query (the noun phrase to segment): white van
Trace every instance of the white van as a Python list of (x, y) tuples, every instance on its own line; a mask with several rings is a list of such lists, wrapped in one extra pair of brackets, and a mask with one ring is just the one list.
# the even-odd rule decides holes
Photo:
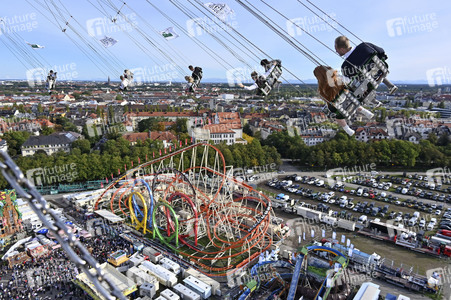
[(409, 223), (408, 221), (409, 226), (414, 226), (416, 224), (417, 220), (417, 218), (416, 217), (412, 217), (409, 221)]
[(346, 199), (344, 200), (340, 200), (340, 207), (343, 208), (347, 206), (348, 205), (348, 201)]

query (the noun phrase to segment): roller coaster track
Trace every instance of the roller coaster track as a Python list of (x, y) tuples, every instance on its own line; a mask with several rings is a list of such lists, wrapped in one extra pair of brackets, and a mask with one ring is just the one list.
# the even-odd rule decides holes
[[(121, 214), (130, 220), (144, 234), (151, 233), (152, 238), (157, 239), (164, 245), (202, 268), (205, 274), (211, 275), (224, 276), (238, 268), (242, 267), (257, 258), (259, 254), (269, 249), (273, 242), (273, 230), (270, 226), (273, 213), (271, 202), (267, 197), (245, 184), (236, 180), (227, 169), (223, 155), (216, 147), (207, 143), (197, 143), (178, 150), (169, 154), (139, 165), (108, 185), (95, 204), (95, 210), (109, 202), (109, 209), (114, 213)], [(147, 188), (149, 196), (141, 195), (139, 181)], [(189, 160), (189, 166), (182, 165)], [(233, 195), (238, 191), (242, 196)]]

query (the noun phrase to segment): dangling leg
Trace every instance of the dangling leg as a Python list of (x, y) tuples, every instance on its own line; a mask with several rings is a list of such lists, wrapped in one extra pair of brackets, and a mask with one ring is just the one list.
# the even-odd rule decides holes
[(190, 82), (189, 84), (188, 82), (187, 92), (194, 92), (193, 88), (193, 84), (195, 83)]
[(397, 91), (398, 87), (396, 86), (392, 83), (386, 78), (385, 79), (384, 77), (383, 82), (387, 87), (389, 91), (389, 94), (392, 94)]
[(48, 81), (46, 85), (47, 89), (49, 94), (52, 94), (52, 87), (53, 83), (52, 81)]
[(378, 108), (378, 107), (382, 106), (382, 102), (378, 101), (380, 100), (373, 99), (372, 102), (372, 103), (374, 106), (374, 108)]
[(343, 129), (349, 136), (353, 136), (355, 132), (355, 131), (350, 128), (345, 119), (336, 119), (337, 124), (341, 126)]
[(192, 85), (193, 92), (197, 89), (200, 84), (200, 79), (196, 79), (196, 81), (195, 79)]
[(370, 111), (366, 109), (362, 106), (360, 106), (357, 110), (357, 112), (359, 112), (363, 114), (366, 118), (371, 119), (374, 117), (374, 114)]

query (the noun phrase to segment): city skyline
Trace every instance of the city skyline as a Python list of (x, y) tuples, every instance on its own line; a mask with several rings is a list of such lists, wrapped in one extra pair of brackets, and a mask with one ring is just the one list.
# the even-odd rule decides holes
[[(189, 74), (188, 65), (198, 65), (204, 68), (204, 79), (230, 81), (228, 74), (237, 70), (245, 77), (254, 69), (260, 70), (255, 56), (248, 51), (240, 52), (237, 46), (229, 46), (241, 56), (241, 61), (234, 56), (171, 3), (159, 3), (158, 7), (176, 22), (170, 22), (147, 3), (126, 5), (122, 10), (128, 21), (117, 15), (116, 26), (107, 19), (108, 7), (93, 6), (87, 0), (85, 5), (64, 4), (64, 7), (52, 7), (52, 11), (64, 16), (66, 7), (73, 17), (69, 23), (83, 33), (83, 38), (77, 40), (70, 27), (46, 10), (44, 17), (35, 1), (29, 1), (37, 6), (30, 6), (25, 0), (20, 0), (5, 7), (1, 29), (14, 31), (16, 39), (43, 47), (31, 50), (47, 69), (57, 69), (60, 80), (105, 80), (109, 75), (114, 82), (121, 75), (116, 71), (125, 68), (137, 70), (144, 81), (183, 81), (182, 72)], [(326, 1), (316, 1), (317, 5), (364, 41), (371, 42), (385, 49), (390, 67), (390, 78), (398, 82), (447, 84), (451, 83), (451, 59), (446, 52), (451, 43), (446, 37), (451, 23), (446, 4), (435, 1), (428, 3), (418, 1), (397, 3), (384, 1), (376, 7), (370, 7), (357, 1), (348, 1), (344, 4), (331, 4)], [(274, 1), (252, 1), (253, 5), (260, 9), (285, 30), (318, 56), (322, 63), (338, 68), (343, 60), (332, 51), (335, 37), (340, 34), (296, 1), (290, 1), (282, 6)], [(236, 13), (226, 19), (227, 23), (273, 58), (280, 58), (286, 71), (284, 75), (286, 80), (296, 80), (290, 72), (306, 82), (313, 83), (313, 70), (315, 65), (234, 1), (224, 1)], [(4, 61), (4, 68), (0, 73), (0, 79), (26, 79), (34, 70), (22, 56), (22, 62), (3, 46), (0, 51)], [(106, 36), (119, 41), (107, 49), (118, 61), (108, 61), (109, 56), (104, 56), (105, 62), (93, 51), (86, 56), (65, 34), (81, 45), (85, 41), (99, 45), (98, 41)], [(145, 38), (152, 38), (163, 46), (166, 42), (157, 33), (172, 26), (179, 37), (167, 41), (167, 48), (154, 49)], [(228, 65), (209, 56), (188, 36), (176, 26), (181, 27), (225, 60)], [(224, 30), (215, 25), (211, 29), (225, 44), (230, 43), (222, 37)], [(271, 5), (290, 20), (286, 20), (263, 3)], [(203, 15), (187, 2), (186, 6), (196, 12), (196, 16)], [(310, 33), (324, 44), (323, 46), (305, 33)], [(168, 59), (162, 52), (178, 54)], [(291, 21), (307, 31), (302, 33)], [(356, 43), (360, 43), (359, 39), (347, 34)], [(0, 40), (5, 41), (5, 34), (1, 34)], [(250, 43), (245, 43), (246, 48), (252, 49)], [(211, 22), (205, 19), (201, 22)]]

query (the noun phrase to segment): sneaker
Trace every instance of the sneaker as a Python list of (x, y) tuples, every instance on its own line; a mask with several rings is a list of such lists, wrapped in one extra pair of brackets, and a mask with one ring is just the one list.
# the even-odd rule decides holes
[(366, 118), (371, 119), (374, 117), (374, 114), (368, 110), (366, 109), (362, 109), (361, 112)]
[(394, 93), (398, 90), (398, 87), (397, 86), (393, 86), (393, 87), (389, 89), (389, 93), (390, 95)]
[(383, 103), (377, 100), (375, 100), (374, 103), (375, 106), (373, 107), (377, 108), (381, 106), (382, 104)]
[(344, 129), (346, 133), (350, 136), (353, 136), (355, 132), (355, 131), (350, 128), (346, 129)]

